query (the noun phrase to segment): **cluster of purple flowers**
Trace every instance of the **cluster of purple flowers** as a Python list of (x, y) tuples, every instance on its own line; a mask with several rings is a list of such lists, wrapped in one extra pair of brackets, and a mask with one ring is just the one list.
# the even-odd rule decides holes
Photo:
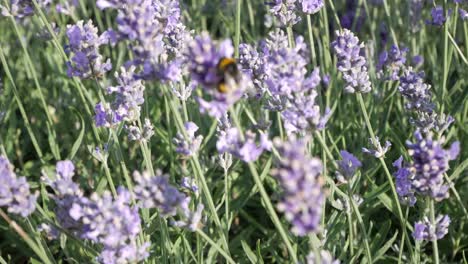
[[(57, 220), (62, 227), (72, 232), (83, 239), (87, 239), (95, 243), (103, 245), (103, 248), (98, 258), (101, 263), (126, 263), (142, 261), (148, 257), (148, 252), (149, 242), (139, 246), (136, 239), (141, 230), (141, 221), (139, 216), (137, 207), (131, 207), (131, 194), (125, 189), (120, 187), (115, 198), (107, 191), (100, 195), (96, 193), (92, 194), (89, 198), (84, 196), (80, 188), (72, 179), (75, 173), (75, 167), (71, 161), (59, 161), (56, 167), (56, 177), (53, 181), (47, 178), (45, 180), (56, 192), (54, 199), (56, 203), (56, 207), (55, 211)], [(45, 228), (45, 230), (51, 230), (51, 228)]]
[(306, 14), (313, 14), (318, 12), (324, 5), (324, 0), (274, 0), (270, 5), (269, 11), (277, 18), (281, 26), (291, 26), (301, 21), (301, 19), (298, 13), (301, 11)]
[(305, 139), (298, 140), (293, 139), (287, 142), (282, 142), (279, 140), (275, 140), (275, 145), (281, 157), (278, 167), (272, 171), (272, 175), (278, 179), (284, 192), (281, 200), (278, 205), (278, 210), (284, 213), (287, 220), (291, 222), (293, 226), (292, 231), (298, 235), (303, 236), (318, 231), (322, 212), (322, 206), (325, 201), (325, 195), (321, 185), (323, 185), (321, 177), (323, 168), (320, 159), (316, 158), (311, 158), (306, 155), (306, 144)]
[(448, 197), (448, 186), (444, 182), (444, 178), (443, 174), (449, 169), (449, 161), (455, 159), (458, 155), (460, 151), (460, 142), (454, 142), (448, 151), (442, 148), (443, 140), (434, 140), (430, 132), (425, 138), (418, 130), (415, 134), (416, 141), (415, 143), (407, 142), (408, 151), (413, 160), (409, 168), (412, 173), (414, 174), (412, 178), (412, 186), (417, 193), (429, 196), (437, 200), (441, 200)]
[(397, 192), (401, 199), (410, 205), (414, 205), (416, 201), (415, 193), (425, 196), (429, 196), (438, 201), (449, 197), (448, 187), (444, 180), (444, 174), (449, 168), (449, 161), (457, 157), (460, 150), (459, 142), (454, 142), (448, 150), (442, 148), (443, 139), (434, 141), (430, 132), (425, 138), (418, 130), (415, 134), (416, 143), (407, 142), (408, 152), (412, 158), (412, 162), (404, 167), (402, 156), (392, 164), (398, 169), (394, 175), (396, 179), (396, 186)]
[(123, 121), (132, 122), (138, 120), (140, 116), (140, 110), (141, 106), (144, 102), (144, 90), (145, 88), (141, 80), (135, 78), (135, 66), (131, 66), (129, 69), (121, 68), (121, 72), (116, 72), (115, 77), (119, 85), (106, 88), (109, 95), (115, 94), (115, 100), (110, 106), (103, 102), (98, 103), (95, 108), (95, 122), (98, 127), (102, 126), (109, 127), (113, 126)]
[(0, 156), (0, 207), (7, 207), (8, 212), (26, 217), (35, 211), (36, 205), (37, 194), (31, 194), (29, 185), (25, 177), (17, 177), (13, 170), (13, 166), (12, 166), (7, 158), (3, 156)]
[(259, 156), (266, 150), (270, 150), (272, 146), (270, 141), (265, 133), (260, 133), (260, 142), (257, 146), (256, 139), (256, 134), (248, 130), (243, 137), (239, 129), (232, 127), (227, 115), (222, 118), (218, 120), (218, 125), (217, 129), (218, 135), (218, 140), (216, 144), (217, 149), (219, 154), (229, 153), (238, 158), (246, 162), (252, 162), (258, 159)]
[(131, 125), (127, 127), (128, 133), (128, 139), (131, 141), (141, 141), (148, 142), (155, 132), (154, 131), (154, 126), (153, 126), (148, 118), (145, 118), (144, 125), (143, 123), (143, 128), (139, 128), (141, 127), (135, 125)]
[(359, 40), (352, 32), (347, 29), (343, 29), (342, 31), (336, 31), (337, 37), (332, 43), (332, 47), (338, 59), (337, 69), (341, 72), (346, 83), (345, 92), (350, 93), (360, 92), (365, 93), (370, 92), (371, 88), (371, 84), (369, 80), (369, 75), (367, 69), (365, 57), (361, 55), (364, 44), (359, 42)]
[(185, 51), (191, 39), (191, 32), (188, 31), (181, 20), (179, 2), (174, 0), (140, 0), (130, 1), (98, 0), (97, 5), (100, 9), (111, 8), (118, 9), (117, 24), (117, 34), (120, 39), (125, 39), (132, 42), (132, 50), (135, 55), (135, 59), (128, 63), (143, 66), (143, 71), (138, 77), (146, 79), (156, 79), (162, 81), (180, 81), (184, 70), (182, 62), (182, 55)]
[(434, 111), (434, 105), (431, 100), (432, 95), (430, 91), (431, 86), (424, 82), (424, 72), (415, 72), (412, 67), (407, 67), (403, 72), (399, 80), (400, 81), (398, 89), (405, 99), (406, 99), (405, 108), (413, 113), (410, 119), (410, 122), (420, 129), (426, 132), (432, 129), (434, 129), (440, 132), (444, 130), (454, 121), (451, 116), (439, 115)]
[(377, 72), (378, 77), (383, 79), (395, 81), (399, 80), (400, 73), (405, 67), (406, 62), (407, 58), (407, 53), (409, 49), (404, 47), (400, 48), (396, 45), (392, 45), (389, 51), (384, 51), (380, 54), (379, 59), (377, 66), (378, 74)]
[(306, 66), (308, 63), (307, 48), (302, 37), (297, 37), (295, 47), (291, 48), (287, 46), (287, 38), (283, 31), (278, 30), (269, 34), (268, 38), (265, 42), (260, 44), (260, 51), (255, 50), (252, 46), (245, 44), (240, 45), (240, 64), (244, 72), (251, 77), (256, 88), (257, 92), (257, 97), (266, 98), (267, 102), (266, 108), (270, 110), (281, 112), (285, 128), (289, 134), (295, 133), (299, 133), (303, 134), (315, 130), (320, 130), (324, 128), (329, 117), (330, 113), (327, 108), (322, 116), (320, 108), (316, 102), (317, 93), (316, 88), (320, 83), (321, 79), (318, 69), (314, 70), (308, 77)]
[[(192, 81), (201, 86), (207, 95), (211, 97), (209, 101), (202, 98), (197, 98), (202, 112), (207, 112), (211, 117), (219, 118), (223, 116), (231, 106), (241, 98), (250, 83), (244, 75), (239, 76), (239, 80), (232, 78), (225, 78), (224, 73), (219, 72), (218, 65), (221, 59), (226, 58), (231, 58), (235, 52), (231, 40), (225, 40), (219, 43), (212, 40), (208, 33), (205, 32), (200, 35), (196, 36), (192, 42), (190, 42), (186, 56), (188, 67)], [(228, 91), (223, 92), (219, 91), (217, 86), (222, 80), (229, 87)]]
[(450, 8), (447, 12), (447, 14), (446, 14), (444, 9), (442, 6), (438, 5), (431, 9), (431, 16), (432, 20), (427, 20), (426, 23), (432, 25), (438, 26), (442, 26), (446, 21), (448, 16), (450, 16), (452, 12), (452, 11)]
[(85, 25), (83, 21), (79, 21), (74, 25), (68, 25), (66, 33), (69, 41), (69, 44), (66, 49), (67, 53), (72, 53), (71, 61), (66, 63), (68, 68), (67, 73), (69, 77), (75, 76), (84, 79), (93, 77), (98, 78), (113, 68), (109, 58), (105, 62), (103, 57), (99, 52), (99, 47), (108, 43), (115, 43), (115, 39), (113, 39), (111, 32), (107, 31), (100, 35), (98, 35), (98, 29), (93, 24), (90, 19)]
[(201, 135), (195, 136), (196, 131), (198, 130), (198, 126), (192, 122), (185, 122), (185, 129), (186, 137), (184, 137), (183, 133), (179, 132), (177, 134), (173, 141), (176, 146), (176, 152), (186, 157), (190, 157), (197, 153), (203, 140), (203, 136)]
[(419, 241), (425, 240), (428, 241), (432, 241), (441, 239), (448, 233), (448, 229), (451, 221), (449, 215), (439, 215), (435, 220), (433, 225), (427, 217), (426, 217), (421, 221), (415, 223), (413, 235), (414, 238)]
[[(186, 195), (170, 184), (167, 175), (163, 175), (161, 171), (156, 171), (155, 177), (146, 171), (142, 173), (135, 171), (133, 175), (136, 183), (134, 190), (135, 195), (140, 204), (144, 208), (156, 208), (163, 217), (175, 216), (177, 214), (182, 218), (178, 221), (172, 223), (176, 226), (187, 228), (192, 231), (195, 231), (201, 224), (202, 216), (202, 212), (204, 208), (203, 204), (198, 204), (196, 211), (191, 211), (189, 207), (191, 200), (190, 196)], [(193, 189), (193, 183), (191, 187)]]
[[(1, 15), (6, 17), (11, 16), (17, 19), (21, 19), (26, 17), (31, 16), (34, 14), (34, 5), (32, 0), (10, 0), (9, 2), (9, 6), (4, 6), (0, 4)], [(38, 3), (40, 7), (46, 7), (51, 4), (52, 0), (38, 0), (37, 3)]]
[(351, 153), (345, 150), (343, 150), (339, 152), (342, 158), (342, 159), (336, 162), (338, 163), (339, 169), (337, 172), (338, 178), (339, 181), (345, 183), (349, 181), (354, 175), (358, 169), (362, 166), (362, 163)]

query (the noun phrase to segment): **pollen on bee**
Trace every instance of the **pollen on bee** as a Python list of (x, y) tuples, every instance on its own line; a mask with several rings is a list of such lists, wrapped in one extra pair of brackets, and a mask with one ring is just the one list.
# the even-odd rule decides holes
[(224, 83), (220, 83), (219, 85), (218, 83), (218, 91), (222, 93), (227, 93), (229, 91), (229, 87), (228, 85)]

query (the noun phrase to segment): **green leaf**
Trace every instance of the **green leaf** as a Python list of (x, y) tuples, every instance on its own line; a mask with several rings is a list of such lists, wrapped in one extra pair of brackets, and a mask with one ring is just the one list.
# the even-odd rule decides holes
[(252, 264), (253, 263), (257, 263), (257, 257), (250, 247), (249, 246), (243, 239), (241, 242), (244, 252)]
[(77, 115), (81, 122), (81, 127), (80, 132), (78, 137), (75, 141), (69, 154), (68, 159), (72, 160), (75, 156), (82, 143), (84, 135), (85, 129), (85, 123), (83, 118), (79, 112), (75, 109), (72, 109), (73, 112)]

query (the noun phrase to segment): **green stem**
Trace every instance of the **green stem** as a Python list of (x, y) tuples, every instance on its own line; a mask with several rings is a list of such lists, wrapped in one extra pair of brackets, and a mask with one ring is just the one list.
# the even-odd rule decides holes
[(294, 37), (293, 33), (292, 26), (288, 26), (287, 29), (288, 43), (290, 48), (293, 48), (295, 46), (294, 41)]
[(210, 244), (224, 257), (225, 257), (226, 261), (229, 263), (235, 264), (236, 263), (230, 256), (227, 252), (226, 252), (216, 243), (206, 234), (200, 229), (197, 229), (196, 232), (204, 239)]
[(29, 235), (14, 221), (0, 208), (0, 215), (9, 225), (26, 243), (37, 255), (43, 262), (44, 263), (49, 264), (56, 263), (49, 259), (46, 253), (46, 252), (40, 250), (40, 249)]
[[(349, 236), (348, 240), (349, 239), (350, 255), (351, 259), (354, 255), (354, 247), (353, 242), (354, 244), (353, 225), (351, 209), (347, 211), (348, 218)], [(348, 199), (352, 199), (352, 191), (350, 185), (350, 181), (348, 184)]]
[[(439, 255), (437, 238), (436, 238), (432, 240), (433, 250), (434, 264), (439, 264)], [(428, 199), (430, 199), (430, 218), (431, 224), (434, 228), (436, 224), (435, 219), (435, 213), (434, 204), (434, 200), (429, 197)]]
[(235, 57), (238, 58), (239, 56), (240, 35), (240, 31), (241, 15), (242, 0), (237, 0), (236, 8), (235, 27)]
[(249, 169), (254, 179), (255, 183), (259, 190), (262, 199), (270, 216), (270, 217), (279, 233), (289, 252), (294, 263), (299, 263), (297, 258), (296, 253), (290, 242), (287, 234), (279, 218), (265, 189), (253, 163), (248, 163)]
[(307, 23), (309, 39), (309, 44), (311, 51), (311, 60), (313, 67), (316, 67), (317, 63), (317, 60), (315, 50), (314, 40), (312, 27), (311, 16), (309, 13), (307, 16)]
[[(399, 199), (393, 179), (392, 175), (390, 173), (383, 157), (380, 157), (379, 160), (381, 163), (387, 177), (387, 180), (391, 188), (394, 202), (397, 208), (397, 212), (400, 222), (402, 230), (406, 239), (408, 243), (408, 246), (412, 254), (412, 248), (409, 239), (407, 235), (405, 220), (402, 211)], [(370, 135), (373, 140), (377, 140), (376, 139), (365, 105), (362, 95), (358, 92), (356, 94), (367, 128)]]
[(6, 74), (9, 79), (12, 86), (15, 99), (18, 105), (19, 110), (22, 117), (25, 123), (26, 130), (27, 130), (30, 137), (35, 150), (40, 161), (43, 165), (45, 163), (43, 159), (43, 154), (37, 140), (35, 136), (28, 118), (28, 116), (25, 110), (21, 100), (16, 85), (9, 69), (9, 67), (6, 61), (2, 47), (0, 45), (0, 58), (4, 69)]

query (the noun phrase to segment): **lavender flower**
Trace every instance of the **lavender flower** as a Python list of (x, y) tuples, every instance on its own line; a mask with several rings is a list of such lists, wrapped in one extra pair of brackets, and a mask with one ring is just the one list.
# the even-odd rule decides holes
[(285, 213), (286, 219), (291, 222), (293, 226), (292, 231), (298, 235), (303, 236), (319, 230), (320, 219), (322, 211), (322, 206), (325, 201), (325, 195), (322, 189), (323, 184), (320, 176), (322, 172), (322, 164), (320, 160), (316, 158), (311, 158), (306, 156), (306, 145), (305, 140), (296, 140), (294, 139), (288, 142), (282, 142), (279, 140), (275, 140), (275, 144), (281, 157), (277, 168), (272, 171), (272, 175), (278, 179), (284, 192), (281, 201), (278, 205), (278, 210)]
[(359, 92), (366, 93), (371, 90), (371, 83), (370, 83), (366, 65), (366, 59), (361, 55), (361, 50), (365, 45), (359, 43), (359, 39), (350, 31), (347, 29), (344, 30), (336, 32), (337, 38), (332, 43), (332, 47), (338, 58), (338, 62), (337, 66), (339, 71), (343, 73), (343, 79), (346, 81), (345, 92), (352, 93)]
[(86, 239), (98, 244), (102, 244), (103, 248), (97, 259), (102, 263), (110, 264), (119, 263), (129, 263), (142, 261), (148, 257), (147, 249), (149, 246), (149, 242), (137, 247), (136, 238), (141, 230), (141, 222), (138, 212), (138, 208), (130, 208), (130, 192), (121, 187), (118, 190), (117, 197), (114, 199), (111, 194), (107, 191), (101, 196), (95, 193), (89, 198), (85, 197), (77, 184), (72, 181), (74, 174), (74, 164), (70, 161), (59, 161), (56, 167), (56, 180), (44, 179), (56, 192), (54, 199), (56, 203), (56, 207), (55, 211), (59, 224), (63, 227), (81, 238)]
[[(11, 16), (16, 18), (17, 19), (21, 19), (26, 17), (31, 16), (34, 14), (34, 6), (32, 0), (10, 0), (9, 3), (9, 7), (7, 6), (0, 5), (1, 15), (7, 17)], [(41, 7), (45, 7), (49, 5), (51, 2), (47, 0), (39, 0), (38, 3)]]
[(123, 188), (118, 188), (118, 195), (114, 200), (111, 194), (107, 190), (101, 197), (94, 192), (90, 199), (82, 198), (79, 203), (74, 203), (69, 213), (73, 219), (83, 224), (81, 237), (103, 245), (103, 249), (97, 260), (103, 263), (127, 263), (143, 261), (149, 256), (147, 250), (150, 243), (146, 243), (138, 247), (136, 241), (137, 236), (141, 231), (141, 221), (138, 212), (138, 208), (130, 208), (130, 193)]
[(354, 24), (355, 29), (358, 33), (360, 31), (366, 19), (366, 12), (365, 8), (360, 5), (359, 4), (357, 0), (346, 0), (345, 11), (340, 17), (340, 23), (343, 28), (352, 30)]
[(418, 32), (421, 28), (421, 16), (423, 8), (424, 2), (424, 0), (409, 0), (409, 12), (410, 24), (409, 28), (412, 33), (414, 33)]
[(376, 139), (370, 138), (369, 139), (370, 144), (375, 148), (373, 149), (362, 148), (362, 151), (365, 153), (375, 156), (376, 158), (380, 158), (384, 156), (391, 146), (391, 143), (388, 141), (385, 142), (385, 146), (383, 147), (382, 147), (378, 137), (374, 138)]
[(99, 36), (98, 34), (98, 30), (93, 24), (90, 19), (85, 25), (83, 21), (79, 21), (74, 25), (68, 25), (66, 33), (69, 40), (69, 45), (67, 48), (67, 52), (72, 54), (71, 61), (66, 63), (68, 68), (67, 73), (69, 77), (75, 76), (84, 79), (94, 77), (98, 78), (111, 69), (112, 67), (110, 59), (103, 62), (104, 58), (99, 52), (99, 47), (109, 42), (109, 36), (106, 32)]
[(198, 129), (198, 127), (195, 123), (191, 122), (185, 122), (185, 128), (186, 136), (179, 132), (173, 140), (173, 141), (176, 146), (176, 152), (186, 157), (190, 157), (197, 153), (203, 140), (203, 136), (199, 135), (195, 137), (195, 133)]
[(408, 151), (413, 160), (409, 168), (414, 175), (412, 179), (412, 187), (419, 193), (433, 198), (438, 201), (449, 197), (448, 186), (444, 184), (444, 179), (443, 175), (449, 168), (449, 161), (456, 158), (460, 150), (459, 142), (454, 142), (448, 151), (442, 148), (443, 139), (441, 140), (433, 140), (430, 132), (425, 139), (421, 134), (418, 130), (415, 134), (416, 141), (415, 143), (407, 142)]
[(135, 196), (143, 208), (157, 208), (164, 217), (176, 215), (178, 207), (180, 207), (185, 198), (185, 195), (179, 191), (169, 183), (167, 175), (163, 175), (161, 171), (157, 171), (155, 176), (150, 175), (150, 173), (146, 171), (142, 173), (135, 171), (133, 175), (136, 185), (134, 189)]
[(155, 79), (165, 82), (177, 82), (182, 80), (182, 76), (186, 69), (182, 63), (182, 56), (187, 48), (187, 44), (191, 39), (191, 32), (186, 29), (181, 20), (179, 2), (175, 0), (142, 0), (132, 1), (124, 3), (112, 0), (101, 0), (97, 2), (97, 6), (102, 9), (109, 8), (117, 8), (119, 12), (117, 17), (118, 35), (120, 39), (127, 39), (133, 42), (132, 49), (135, 55), (135, 59), (129, 63), (143, 66), (143, 72), (139, 74), (139, 77), (145, 79)]
[(322, 0), (299, 0), (299, 4), (300, 2), (302, 5), (302, 11), (307, 14), (313, 14), (318, 12), (324, 5), (324, 1)]
[(461, 8), (459, 8), (459, 12), (460, 18), (461, 19), (464, 21), (468, 21), (468, 12), (465, 10)]
[(202, 214), (204, 207), (203, 203), (198, 204), (197, 207), (196, 211), (191, 211), (189, 207), (190, 201), (191, 201), (190, 197), (186, 197), (184, 201), (182, 203), (180, 207), (180, 209), (181, 213), (178, 215), (181, 215), (183, 219), (178, 221), (173, 222), (173, 225), (181, 228), (185, 228), (193, 232), (195, 231), (202, 226)]
[(271, 143), (268, 139), (267, 134), (260, 134), (260, 143), (258, 146), (255, 141), (256, 136), (253, 132), (249, 131), (245, 132), (244, 138), (241, 138), (240, 132), (237, 128), (233, 127), (232, 128), (228, 118), (218, 120), (219, 124), (217, 129), (218, 131), (218, 140), (216, 144), (217, 149), (220, 154), (229, 153), (246, 162), (252, 162), (258, 159), (259, 156), (266, 150), (271, 150)]
[(346, 182), (353, 177), (357, 169), (361, 167), (362, 163), (352, 154), (346, 151), (347, 150), (341, 150), (340, 153), (342, 160), (337, 161), (339, 167), (338, 176), (341, 182)]
[[(445, 15), (445, 12), (442, 6), (438, 5), (437, 6), (432, 8), (431, 10), (431, 14), (432, 20), (427, 20), (426, 23), (429, 24), (437, 26), (441, 26), (446, 22), (447, 18)], [(447, 15), (450, 16), (452, 11), (453, 10), (449, 9)]]
[(211, 102), (201, 98), (197, 98), (200, 105), (200, 110), (216, 118), (220, 118), (228, 109), (232, 105), (241, 98), (243, 92), (249, 84), (245, 76), (241, 75), (240, 80), (235, 80), (231, 78), (225, 80), (231, 89), (225, 93), (219, 92), (216, 86), (219, 82), (224, 79), (224, 74), (220, 73), (217, 67), (219, 61), (223, 58), (229, 58), (233, 56), (234, 49), (230, 40), (226, 40), (218, 43), (211, 39), (208, 33), (204, 32), (193, 40), (189, 46), (187, 56), (188, 67), (193, 81), (202, 86), (207, 95), (211, 96)]
[(387, 79), (390, 80), (395, 81), (399, 80), (400, 71), (405, 68), (406, 59), (406, 55), (409, 50), (408, 48), (399, 48), (395, 45), (392, 45), (389, 51), (384, 51), (380, 54), (378, 63), (377, 68), (380, 71), (377, 73), (379, 78)]
[(339, 260), (335, 260), (329, 251), (325, 250), (320, 250), (320, 262), (317, 262), (316, 259), (314, 252), (310, 252), (307, 256), (306, 260), (306, 264), (340, 264), (340, 262)]
[(95, 125), (98, 127), (111, 127), (119, 123), (123, 120), (123, 117), (118, 115), (118, 113), (113, 110), (109, 105), (110, 104), (103, 102), (99, 102), (101, 103), (96, 104), (94, 111), (95, 111)]
[(143, 126), (143, 132), (138, 126), (132, 125), (127, 128), (128, 132), (128, 139), (131, 141), (141, 141), (148, 142), (150, 139), (154, 134), (154, 128), (149, 119), (147, 118), (146, 117)]
[(12, 166), (7, 158), (3, 156), (0, 156), (0, 207), (6, 207), (8, 212), (10, 213), (19, 215), (23, 217), (27, 217), (28, 216), (35, 211), (35, 205), (37, 197), (37, 194), (31, 194), (29, 185), (25, 177), (17, 177), (13, 170), (13, 166)]
[[(291, 26), (295, 24), (301, 20), (301, 19), (296, 13), (297, 5), (296, 0), (273, 0), (272, 4), (271, 2), (269, 11), (275, 16), (280, 23), (281, 26)], [(308, 7), (310, 6), (305, 6)]]
[(180, 186), (181, 184), (181, 187), (194, 193), (197, 195), (199, 191), (199, 188), (195, 181), (195, 179), (187, 177), (183, 177)]
[(394, 173), (396, 184), (396, 190), (399, 197), (401, 201), (410, 206), (414, 206), (417, 200), (415, 196), (415, 191), (412, 185), (412, 179), (413, 175), (409, 168), (403, 166), (403, 158), (401, 155), (400, 158), (395, 161), (392, 165), (398, 170)]
[(428, 218), (426, 217), (421, 221), (415, 223), (413, 235), (414, 238), (419, 241), (425, 240), (428, 241), (432, 241), (441, 239), (448, 233), (448, 229), (451, 221), (449, 215), (440, 215), (435, 219), (435, 223), (434, 225), (430, 222)]

